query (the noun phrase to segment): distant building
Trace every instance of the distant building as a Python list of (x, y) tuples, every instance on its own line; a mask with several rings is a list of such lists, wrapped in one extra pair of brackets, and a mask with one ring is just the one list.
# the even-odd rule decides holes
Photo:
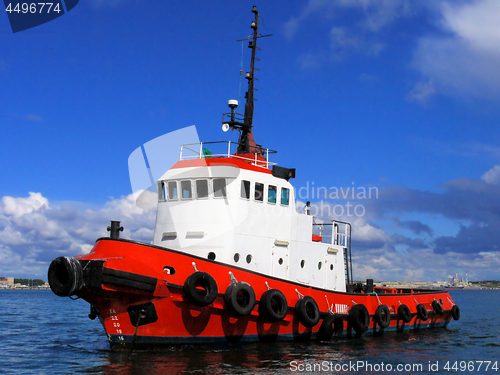
[(14, 277), (10, 277), (6, 278), (2, 277), (1, 279), (0, 277), (0, 287), (5, 288), (12, 288), (14, 285)]

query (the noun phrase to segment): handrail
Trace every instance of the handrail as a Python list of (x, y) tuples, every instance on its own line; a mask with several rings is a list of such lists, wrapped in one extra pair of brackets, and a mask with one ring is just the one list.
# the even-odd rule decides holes
[[(347, 285), (353, 283), (353, 278), (351, 246), (352, 227), (350, 223), (337, 220), (333, 220), (329, 219), (330, 223), (316, 223), (313, 216), (313, 226), (332, 226), (332, 233), (331, 235), (332, 239), (331, 243), (346, 248), (347, 252), (345, 255), (346, 271), (346, 281)], [(345, 228), (344, 233), (340, 233), (337, 228), (335, 235), (333, 230), (335, 227), (339, 228), (339, 224), (344, 224)]]
[[(220, 157), (235, 158), (243, 160), (257, 166), (264, 168), (268, 168), (273, 165), (277, 165), (277, 163), (269, 162), (269, 154), (277, 153), (277, 151), (268, 149), (264, 149), (259, 146), (258, 148), (258, 152), (249, 153), (245, 156), (237, 154), (236, 150), (239, 145), (237, 142), (225, 141), (216, 141), (212, 142), (204, 142), (181, 145), (180, 160), (198, 159)], [(227, 144), (227, 148), (222, 149), (215, 152), (210, 151), (210, 153), (205, 154), (204, 151), (206, 145), (224, 145)], [(231, 148), (235, 148), (235, 152), (231, 152)], [(259, 159), (260, 155), (264, 160)], [(249, 157), (252, 153), (254, 157)], [(262, 156), (264, 153), (266, 157)]]

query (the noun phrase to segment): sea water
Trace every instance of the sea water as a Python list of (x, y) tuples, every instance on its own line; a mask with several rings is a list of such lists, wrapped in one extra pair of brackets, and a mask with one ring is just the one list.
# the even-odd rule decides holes
[(111, 352), (104, 330), (97, 320), (88, 320), (89, 306), (85, 301), (57, 297), (51, 291), (35, 290), (0, 290), (0, 374), (226, 374), (301, 374), (328, 373), (351, 374), (444, 374), (448, 373), (467, 374), (483, 373), (500, 374), (500, 290), (467, 290), (451, 291), (452, 298), (461, 309), (461, 319), (457, 321), (452, 320), (447, 328), (422, 331), (415, 333), (390, 333), (377, 337), (367, 335), (354, 339), (345, 339), (329, 344), (307, 343), (287, 343), (240, 345), (198, 346), (168, 346), (159, 350), (135, 350), (131, 352)]

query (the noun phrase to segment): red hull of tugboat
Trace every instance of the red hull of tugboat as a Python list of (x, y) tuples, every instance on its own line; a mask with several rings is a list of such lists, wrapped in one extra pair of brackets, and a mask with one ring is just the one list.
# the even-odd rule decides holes
[[(369, 314), (368, 332), (379, 333), (385, 330), (409, 331), (423, 328), (446, 327), (452, 318), (453, 301), (446, 291), (421, 291), (375, 287), (374, 293), (345, 293), (326, 290), (284, 280), (173, 250), (126, 240), (103, 238), (98, 240), (91, 253), (77, 258), (82, 266), (86, 286), (75, 294), (91, 304), (104, 327), (112, 347), (180, 343), (185, 344), (196, 343), (301, 340), (315, 339), (325, 317), (330, 316), (329, 310), (342, 318), (343, 335), (348, 337), (356, 335), (349, 318), (349, 312), (356, 303), (365, 305)], [(209, 273), (217, 282), (218, 294), (214, 302), (207, 306), (199, 307), (189, 302), (183, 290), (186, 280), (195, 270)], [(256, 303), (249, 315), (237, 317), (230, 313), (225, 305), (224, 292), (235, 279), (249, 284), (255, 292)], [(279, 290), (285, 295), (288, 307), (285, 318), (281, 321), (271, 323), (259, 314), (259, 299), (268, 288)], [(315, 300), (319, 308), (321, 320), (312, 327), (306, 328), (300, 323), (295, 309), (296, 303), (301, 296), (310, 296)], [(382, 329), (376, 321), (375, 313), (379, 305), (386, 305), (390, 312), (390, 325)], [(411, 320), (405, 324), (398, 314), (398, 307), (404, 303), (411, 311)], [(428, 312), (428, 319), (424, 322), (417, 314), (417, 304), (422, 304)], [(441, 314), (433, 310), (432, 302), (436, 300), (442, 304)]]

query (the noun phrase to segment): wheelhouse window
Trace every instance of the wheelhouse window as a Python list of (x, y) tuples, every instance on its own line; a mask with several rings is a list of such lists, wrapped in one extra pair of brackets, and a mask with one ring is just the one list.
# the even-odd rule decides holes
[(166, 182), (163, 182), (162, 180), (162, 182), (158, 184), (158, 196), (159, 200), (165, 200), (166, 198)]
[(270, 203), (275, 204), (277, 199), (277, 187), (272, 185), (269, 185), (268, 192), (268, 203)]
[(245, 199), (250, 199), (250, 181), (244, 180), (242, 180), (241, 187), (241, 197)]
[(168, 199), (171, 200), (177, 200), (178, 198), (178, 194), (177, 181), (169, 181), (168, 184)]
[(208, 198), (208, 180), (196, 180), (196, 195), (198, 199), (203, 198)]
[(223, 178), (216, 178), (218, 179), (213, 179), (213, 183), (214, 197), (217, 198), (227, 197), (226, 188), (226, 180)]
[(281, 205), (285, 205), (287, 206), (289, 205), (290, 191), (288, 188), (282, 188), (281, 191)]
[(264, 191), (264, 184), (260, 183), (255, 183), (255, 200), (258, 201), (263, 201)]
[(192, 197), (192, 192), (191, 181), (189, 180), (184, 180), (182, 181), (181, 182), (181, 186), (182, 196), (181, 194), (182, 199), (191, 199)]

